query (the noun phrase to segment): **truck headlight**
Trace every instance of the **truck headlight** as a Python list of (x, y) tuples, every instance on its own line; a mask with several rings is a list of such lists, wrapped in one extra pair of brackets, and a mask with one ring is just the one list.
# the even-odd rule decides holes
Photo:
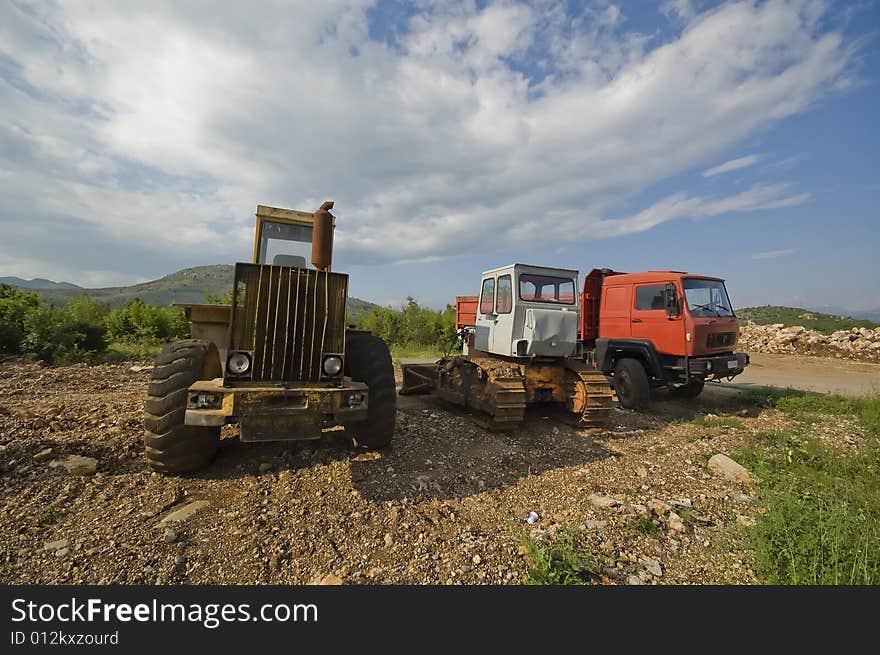
[(343, 366), (343, 362), (341, 358), (334, 355), (332, 355), (325, 358), (323, 362), (323, 369), (325, 374), (331, 377), (337, 376), (342, 370)]
[(232, 374), (237, 376), (244, 375), (250, 369), (251, 363), (250, 357), (247, 353), (241, 352), (234, 352), (228, 357), (227, 364), (227, 371)]

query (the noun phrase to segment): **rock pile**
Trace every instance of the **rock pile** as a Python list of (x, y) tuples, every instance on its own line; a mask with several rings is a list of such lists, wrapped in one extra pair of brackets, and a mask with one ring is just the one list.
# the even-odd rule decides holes
[(738, 348), (746, 351), (766, 353), (791, 353), (841, 358), (868, 361), (880, 361), (880, 328), (871, 329), (862, 327), (840, 330), (828, 335), (800, 326), (792, 326), (786, 327), (782, 324), (759, 325), (750, 320), (747, 324), (741, 326)]

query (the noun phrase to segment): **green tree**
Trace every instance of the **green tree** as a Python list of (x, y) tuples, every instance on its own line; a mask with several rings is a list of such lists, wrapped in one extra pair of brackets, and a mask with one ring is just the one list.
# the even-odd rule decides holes
[(26, 332), (25, 323), (26, 316), (40, 306), (40, 298), (34, 293), (23, 291), (11, 286), (0, 284), (0, 352), (12, 354), (20, 353), (22, 342)]

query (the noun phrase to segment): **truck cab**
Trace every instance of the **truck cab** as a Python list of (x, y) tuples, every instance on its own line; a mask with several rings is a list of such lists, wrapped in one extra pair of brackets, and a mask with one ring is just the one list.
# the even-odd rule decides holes
[(613, 378), (622, 405), (630, 407), (644, 406), (648, 401), (651, 387), (667, 387), (675, 397), (694, 397), (700, 393), (706, 380), (731, 379), (742, 372), (749, 363), (748, 354), (734, 351), (739, 333), (739, 325), (722, 279), (678, 271), (650, 271), (628, 275), (606, 270), (588, 273), (581, 297), (585, 307), (581, 317), (580, 331), (585, 347), (592, 352), (596, 365)]
[(574, 356), (579, 348), (577, 339), (579, 300), (577, 292), (578, 271), (519, 264), (513, 264), (482, 273), (472, 338), (467, 341), (468, 347), (474, 350), (507, 357), (532, 358), (564, 358)]

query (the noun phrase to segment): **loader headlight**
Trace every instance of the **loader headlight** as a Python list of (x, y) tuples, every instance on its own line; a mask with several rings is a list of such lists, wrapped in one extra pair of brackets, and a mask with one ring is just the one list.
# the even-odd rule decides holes
[(251, 358), (247, 353), (241, 352), (234, 352), (229, 355), (227, 362), (227, 371), (233, 375), (239, 376), (247, 373), (251, 366)]
[(331, 377), (337, 376), (342, 370), (343, 366), (343, 362), (341, 358), (334, 355), (332, 355), (325, 358), (323, 362), (323, 369), (325, 374)]

